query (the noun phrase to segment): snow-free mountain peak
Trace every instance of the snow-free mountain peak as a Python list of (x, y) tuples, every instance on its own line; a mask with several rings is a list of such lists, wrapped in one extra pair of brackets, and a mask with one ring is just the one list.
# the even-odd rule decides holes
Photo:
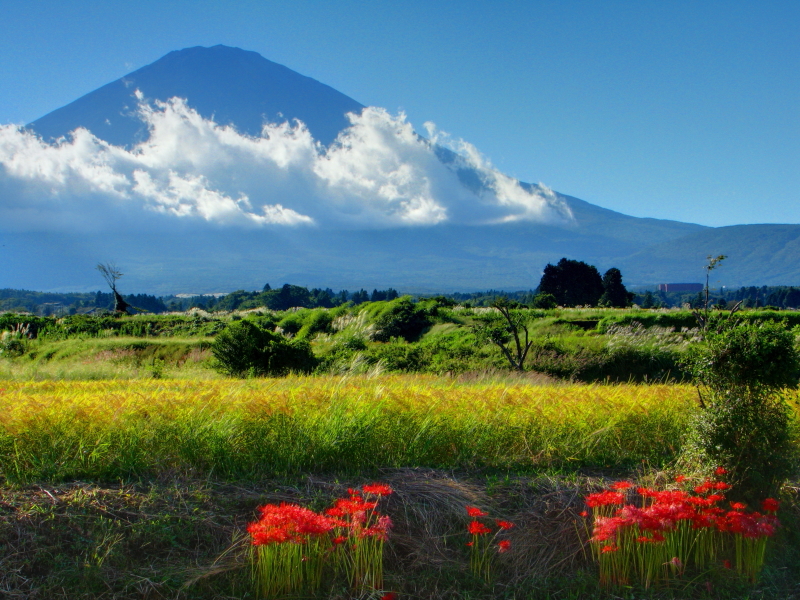
[(87, 128), (97, 137), (118, 146), (130, 146), (147, 138), (147, 130), (136, 114), (137, 102), (133, 92), (140, 90), (146, 99), (163, 101), (175, 97), (187, 99), (188, 105), (206, 119), (212, 118), (221, 125), (234, 124), (239, 131), (251, 135), (260, 135), (264, 123), (298, 119), (304, 122), (316, 139), (327, 145), (349, 124), (345, 113), (359, 112), (364, 108), (362, 104), (326, 85), (266, 59), (258, 53), (221, 45), (211, 47), (193, 47), (171, 52), (156, 61), (94, 91), (34, 121), (28, 126), (46, 139), (57, 139), (80, 127)]

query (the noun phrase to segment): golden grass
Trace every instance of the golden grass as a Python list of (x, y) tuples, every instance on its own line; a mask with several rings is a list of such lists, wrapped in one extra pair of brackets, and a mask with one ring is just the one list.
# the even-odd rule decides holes
[(675, 455), (696, 395), (690, 386), (648, 385), (529, 385), (521, 381), (463, 383), (445, 378), (397, 375), (376, 377), (292, 377), (280, 379), (196, 381), (176, 380), (3, 382), (0, 386), (0, 475), (9, 480), (139, 476), (172, 469), (238, 478), (315, 471), (353, 471), (386, 467), (483, 468), (526, 470), (546, 468), (623, 467), (645, 460), (660, 465)]

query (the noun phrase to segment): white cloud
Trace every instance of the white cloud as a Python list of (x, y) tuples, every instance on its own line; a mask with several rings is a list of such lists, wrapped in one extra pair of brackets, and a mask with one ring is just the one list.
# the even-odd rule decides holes
[[(472, 146), (462, 141), (453, 143), (429, 125), (430, 141), (417, 136), (403, 114), (395, 116), (380, 108), (367, 108), (359, 115), (349, 115), (351, 124), (328, 149), (320, 145), (302, 123), (265, 124), (260, 137), (251, 137), (202, 117), (179, 98), (148, 107), (138, 94), (140, 116), (151, 131), (149, 139), (129, 150), (110, 145), (81, 128), (68, 138), (49, 144), (17, 126), (0, 126), (0, 229), (98, 228), (124, 211), (130, 228), (137, 226), (137, 218), (150, 223), (155, 212), (188, 222), (192, 220), (230, 226), (286, 226), (381, 227), (434, 225), (441, 222), (484, 223), (523, 220), (551, 222), (572, 219), (568, 209), (552, 192), (542, 186), (530, 192), (497, 170)], [(442, 161), (435, 145), (446, 143), (459, 154)]]

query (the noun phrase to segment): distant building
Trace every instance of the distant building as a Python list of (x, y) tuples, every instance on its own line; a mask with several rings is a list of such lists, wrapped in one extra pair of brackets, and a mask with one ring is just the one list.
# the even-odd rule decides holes
[(704, 289), (704, 285), (701, 283), (667, 283), (658, 285), (658, 291), (667, 292), (700, 292)]

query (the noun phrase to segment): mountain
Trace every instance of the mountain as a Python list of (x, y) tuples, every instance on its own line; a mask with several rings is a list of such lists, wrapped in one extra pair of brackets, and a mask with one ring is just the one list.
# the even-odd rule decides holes
[(266, 59), (254, 52), (219, 45), (211, 48), (197, 47), (171, 52), (158, 60), (94, 91), (34, 121), (28, 126), (46, 139), (57, 139), (80, 127), (87, 128), (98, 137), (114, 145), (130, 146), (147, 138), (147, 130), (135, 115), (135, 100), (131, 94), (138, 88), (150, 99), (166, 100), (173, 97), (185, 98), (204, 118), (213, 118), (219, 125), (234, 124), (240, 132), (258, 136), (265, 121), (281, 121), (285, 118), (302, 120), (318, 140), (327, 145), (348, 125), (345, 113), (360, 112), (364, 106), (330, 87)]
[[(520, 289), (536, 287), (544, 266), (565, 256), (595, 264), (601, 271), (618, 266), (629, 285), (702, 280), (706, 255), (728, 254), (724, 268), (714, 272), (724, 285), (800, 284), (800, 225), (749, 225), (715, 228), (675, 221), (632, 217), (525, 182), (518, 185), (524, 202), (540, 202), (541, 218), (452, 219), (402, 222), (395, 218), (398, 210), (407, 208), (419, 190), (409, 173), (421, 173), (451, 215), (465, 202), (492, 215), (514, 203), (507, 198), (496, 202), (499, 176), (441, 146), (427, 154), (407, 138), (403, 123), (373, 111), (359, 122), (362, 129), (337, 145), (333, 140), (352, 123), (347, 113), (361, 114), (365, 106), (332, 88), (244, 50), (219, 46), (178, 50), (35, 121), (27, 127), (46, 140), (55, 140), (82, 126), (110, 144), (133, 151), (121, 157), (84, 140), (74, 149), (93, 152), (78, 171), (94, 171), (110, 152), (113, 160), (101, 179), (104, 191), (85, 191), (84, 179), (59, 191), (58, 207), (75, 202), (74, 227), (48, 227), (39, 224), (64, 218), (47, 215), (4, 227), (0, 217), (0, 287), (87, 291), (102, 287), (93, 265), (114, 259), (126, 274), (123, 289), (151, 293), (212, 292), (290, 283), (348, 289), (391, 286), (406, 291), (464, 291), (493, 288)], [(150, 176), (144, 167), (118, 166), (137, 160), (137, 145), (152, 135), (133, 94), (138, 89), (149, 105), (178, 97), (201, 116), (254, 138), (235, 138), (236, 155), (225, 157), (217, 171), (191, 171), (174, 180), (181, 161), (172, 163)], [(323, 146), (318, 157), (292, 171), (279, 161), (267, 179), (255, 179), (248, 189), (245, 179), (263, 172), (262, 163), (246, 164), (245, 152), (267, 153), (264, 144), (254, 146), (264, 123), (300, 120)], [(0, 210), (5, 202), (14, 218), (26, 211), (14, 202), (40, 203), (53, 195), (58, 177), (19, 192), (24, 178), (13, 174), (12, 163), (0, 160)], [(314, 226), (241, 227), (214, 220), (220, 205), (231, 211), (248, 209), (264, 193), (265, 214), (314, 221)], [(381, 226), (365, 225), (365, 219), (324, 221), (327, 214), (350, 215), (366, 193), (365, 207), (385, 210)], [(194, 195), (220, 202), (203, 219), (178, 218), (184, 198)], [(179, 138), (177, 154), (194, 152), (216, 134), (206, 127), (193, 137)], [(287, 152), (310, 153), (297, 132), (270, 130), (271, 142), (283, 134)], [(347, 176), (344, 186), (325, 187), (306, 178), (336, 164), (340, 170), (324, 182)], [(139, 188), (149, 201), (158, 195), (161, 204), (145, 203), (146, 215), (131, 203), (130, 190)], [(372, 160), (384, 182), (379, 190), (363, 171)], [(226, 195), (206, 185), (213, 178), (232, 186)], [(58, 166), (62, 174), (69, 172), (73, 155)], [(342, 168), (336, 148), (350, 152)], [(152, 191), (160, 176), (166, 183), (161, 191)], [(92, 226), (96, 213), (111, 216)], [(565, 212), (567, 206), (572, 219), (551, 218)], [(185, 121), (188, 113), (174, 113)]]

